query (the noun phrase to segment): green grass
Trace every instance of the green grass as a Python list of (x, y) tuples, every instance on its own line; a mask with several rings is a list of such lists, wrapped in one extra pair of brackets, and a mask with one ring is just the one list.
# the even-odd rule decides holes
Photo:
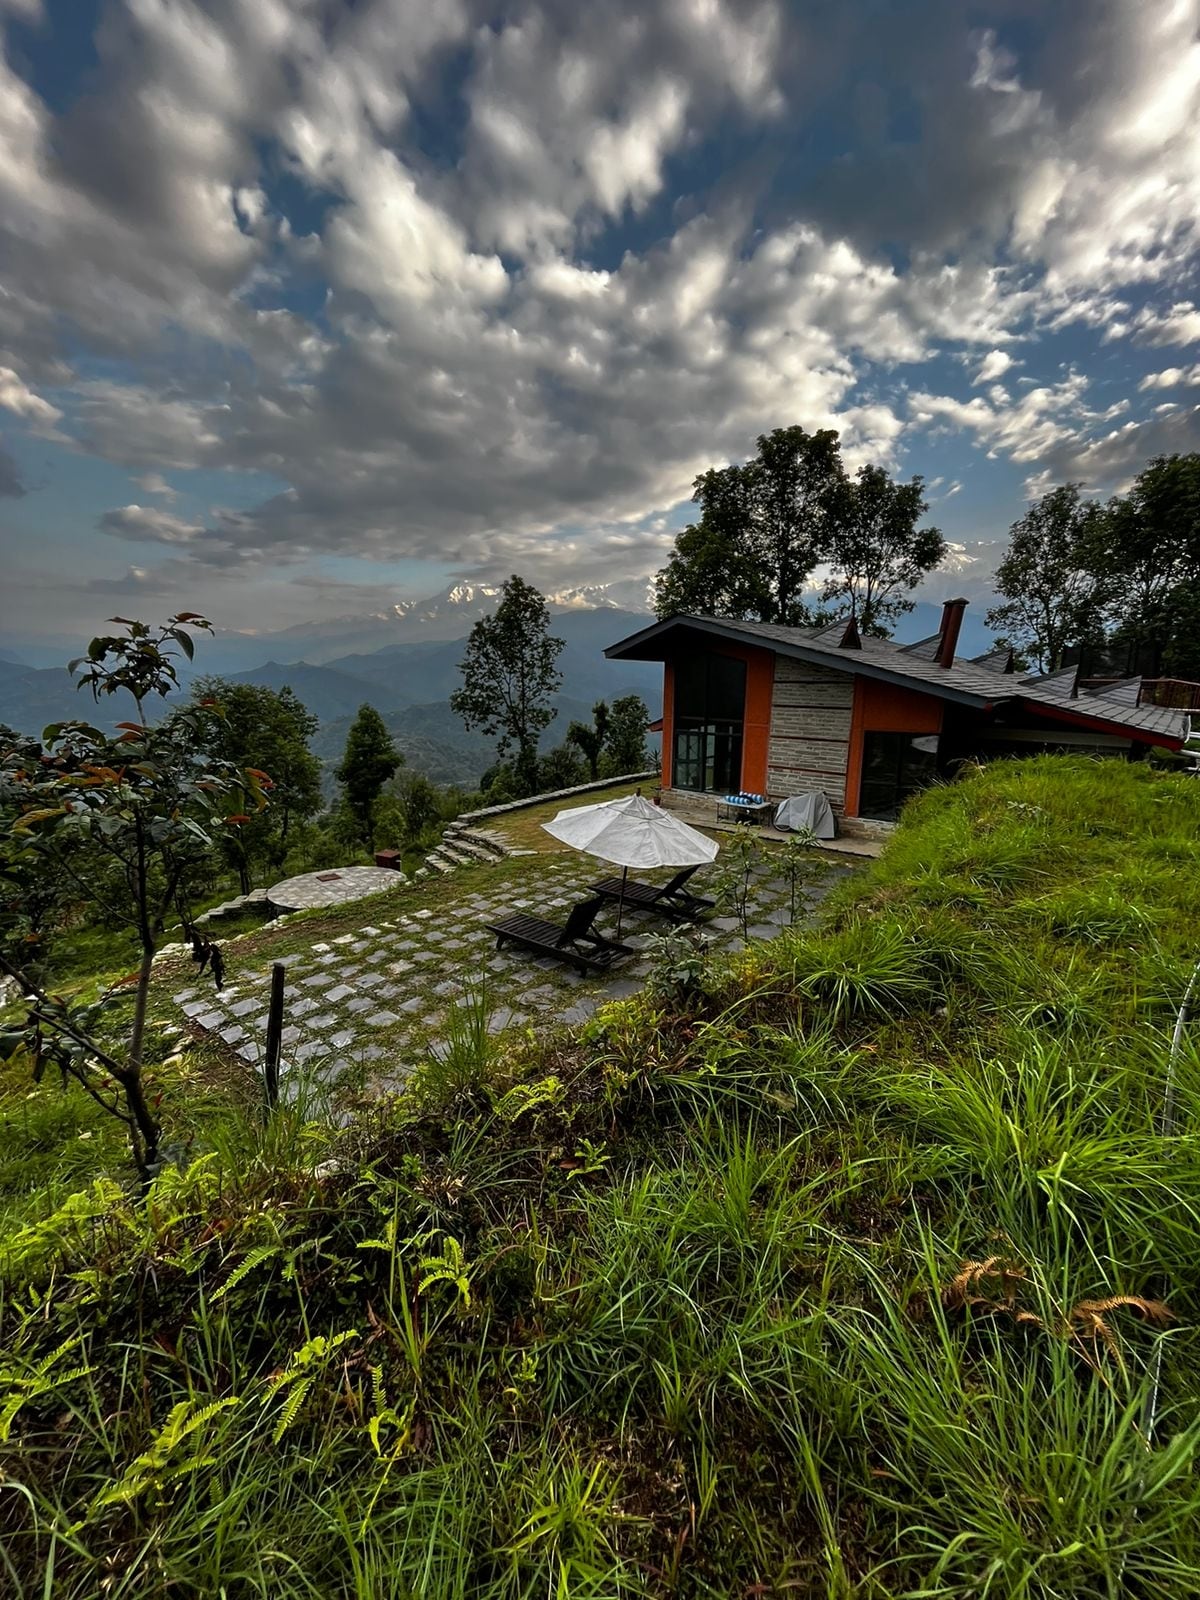
[(561, 852), (570, 848), (546, 833), (542, 824), (551, 820), (566, 806), (607, 802), (640, 792), (648, 796), (657, 785), (654, 779), (628, 783), (616, 783), (597, 789), (566, 802), (558, 800), (524, 808), (483, 821), (481, 825), (502, 835), (511, 847), (547, 853)]
[[(76, 1151), (49, 1171), (71, 1128), (6, 1125), (60, 1202), (12, 1220), (0, 1247), (0, 1590), (18, 1596), (440, 1597), (819, 1596), (1110, 1600), (1200, 1593), (1200, 1340), (1200, 1024), (1191, 1027), (1178, 1068), (1178, 1124), (1161, 1129), (1170, 1028), (1199, 944), (1200, 784), (1134, 767), (1048, 758), (990, 768), (911, 805), (883, 860), (839, 890), (822, 929), (792, 932), (719, 965), (686, 1011), (642, 995), (612, 1006), (576, 1033), (497, 1043), (464, 1005), (409, 1095), (340, 1129), (296, 1113), (214, 1120), (203, 1157), (163, 1176), (143, 1204), (106, 1179), (92, 1188)], [(1158, 1362), (1163, 1380), (1152, 1434), (1146, 1404)]]

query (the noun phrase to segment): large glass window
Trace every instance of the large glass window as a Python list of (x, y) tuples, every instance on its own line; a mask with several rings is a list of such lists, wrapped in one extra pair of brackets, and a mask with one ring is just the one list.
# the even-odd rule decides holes
[(869, 732), (864, 735), (862, 770), (859, 801), (859, 815), (874, 820), (895, 820), (907, 797), (930, 784), (936, 775), (938, 736), (898, 733)]
[(732, 793), (740, 790), (746, 675), (745, 663), (730, 657), (698, 654), (677, 661), (675, 674), (674, 739), (672, 785), (678, 788), (711, 793)]

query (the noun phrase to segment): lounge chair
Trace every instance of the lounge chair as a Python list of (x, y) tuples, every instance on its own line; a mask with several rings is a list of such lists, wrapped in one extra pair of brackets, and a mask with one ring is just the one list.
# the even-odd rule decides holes
[(661, 915), (679, 921), (695, 920), (703, 911), (713, 908), (715, 901), (691, 893), (684, 887), (699, 868), (696, 864), (681, 870), (662, 886), (614, 876), (589, 885), (591, 892), (604, 898), (623, 902), (627, 907)]
[(604, 902), (604, 897), (599, 895), (574, 905), (564, 926), (533, 915), (515, 914), (487, 926), (497, 937), (497, 949), (511, 942), (575, 966), (581, 972), (605, 969), (621, 956), (635, 954), (633, 948), (593, 931), (592, 925)]

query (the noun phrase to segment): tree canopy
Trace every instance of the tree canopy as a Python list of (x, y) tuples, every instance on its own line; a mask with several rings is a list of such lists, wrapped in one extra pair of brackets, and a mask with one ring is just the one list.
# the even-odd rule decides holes
[(224, 840), (227, 859), (238, 873), (243, 894), (250, 889), (253, 872), (261, 867), (279, 870), (288, 852), (293, 823), (311, 816), (321, 809), (321, 763), (308, 746), (319, 722), (287, 685), (277, 691), (265, 686), (233, 682), (211, 675), (198, 678), (192, 688), (193, 705), (210, 712), (210, 749), (239, 767), (269, 771), (273, 784), (270, 808), (252, 814), (249, 821)]
[(374, 849), (375, 807), (384, 786), (401, 766), (402, 760), (378, 711), (366, 702), (359, 709), (349, 731), (343, 757), (334, 775), (343, 789), (346, 802), (360, 836), (369, 852)]
[(918, 526), (928, 509), (921, 477), (897, 483), (879, 466), (863, 465), (854, 479), (847, 481), (829, 525), (825, 557), (834, 570), (822, 589), (822, 601), (838, 615), (853, 614), (862, 633), (886, 636), (892, 624), (915, 604), (903, 591), (910, 590), (945, 557), (946, 543), (938, 528)]
[(1138, 475), (1129, 491), (1104, 504), (1083, 498), (1078, 484), (1068, 483), (1045, 494), (1012, 526), (1008, 550), (997, 571), (997, 586), (1005, 601), (987, 612), (987, 619), (1044, 671), (1052, 671), (1078, 652), (1094, 671), (1200, 679), (1200, 453), (1153, 458)]
[(515, 574), (502, 584), (501, 598), (494, 614), (478, 619), (471, 631), (460, 667), (463, 683), (451, 696), (451, 707), (469, 729), (478, 728), (496, 739), (500, 758), (515, 749), (516, 778), (527, 794), (537, 786), (537, 751), (539, 736), (557, 714), (549, 701), (562, 681), (556, 663), (564, 642), (550, 635), (548, 606), (542, 594)]
[(615, 699), (609, 709), (604, 748), (601, 760), (601, 771), (604, 776), (620, 776), (645, 770), (650, 765), (646, 742), (649, 714), (645, 703), (638, 694), (630, 694)]
[(594, 704), (592, 710), (593, 722), (588, 724), (573, 720), (567, 730), (566, 741), (576, 747), (586, 762), (590, 779), (596, 780), (599, 775), (601, 757), (608, 734), (609, 708), (606, 702), (602, 700)]
[[(837, 432), (792, 426), (759, 436), (754, 458), (709, 471), (695, 479), (693, 498), (701, 509), (700, 518), (680, 533), (668, 564), (656, 580), (656, 611), (661, 617), (686, 611), (802, 626), (847, 613), (856, 614), (865, 631), (885, 633), (888, 622), (912, 605), (899, 592), (912, 586), (943, 557), (945, 547), (939, 531), (916, 526), (927, 509), (920, 477), (898, 485), (879, 467), (862, 468), (855, 480), (846, 476)], [(814, 575), (821, 564), (834, 568), (821, 596), (830, 605), (822, 612), (809, 603)]]
[(1108, 534), (1108, 513), (1100, 504), (1082, 499), (1078, 483), (1068, 483), (1047, 493), (1011, 526), (1008, 550), (997, 570), (996, 587), (1005, 600), (986, 613), (987, 624), (1002, 630), (1002, 642), (1020, 650), (1041, 672), (1053, 672), (1062, 666), (1067, 649), (1101, 638), (1103, 614), (1111, 588), (1102, 571)]

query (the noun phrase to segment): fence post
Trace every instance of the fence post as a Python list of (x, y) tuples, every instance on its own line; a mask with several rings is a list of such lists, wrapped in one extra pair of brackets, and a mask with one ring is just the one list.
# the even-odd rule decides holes
[(267, 1025), (264, 1070), (266, 1101), (268, 1113), (274, 1110), (278, 1103), (279, 1083), (279, 1070), (282, 1040), (284, 991), (286, 968), (282, 962), (274, 962), (272, 966), (270, 999)]

